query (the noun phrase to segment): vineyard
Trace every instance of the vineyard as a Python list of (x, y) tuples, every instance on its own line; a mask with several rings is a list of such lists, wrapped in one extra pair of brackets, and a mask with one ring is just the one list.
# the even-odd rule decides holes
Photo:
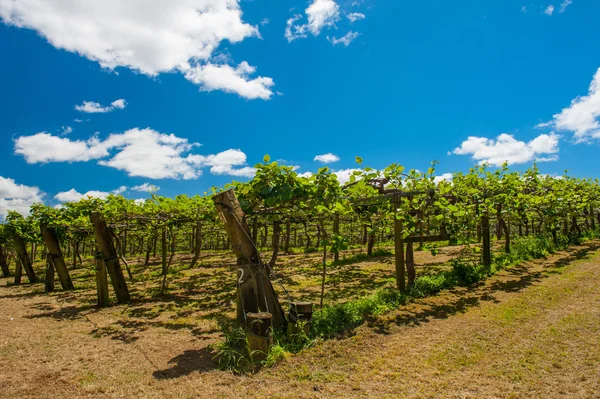
[[(27, 217), (11, 211), (0, 228), (0, 267), (9, 287), (2, 287), (0, 294), (27, 281), (34, 287), (34, 296), (69, 294), (62, 299), (81, 310), (126, 305), (138, 320), (150, 321), (212, 337), (210, 364), (242, 374), (258, 371), (323, 340), (348, 335), (367, 320), (384, 315), (415, 300), (458, 286), (472, 286), (502, 270), (532, 259), (541, 258), (596, 237), (600, 230), (600, 187), (597, 180), (542, 175), (535, 166), (524, 172), (511, 171), (505, 166), (491, 171), (485, 164), (447, 180), (436, 179), (435, 162), (427, 171), (407, 170), (395, 163), (381, 171), (362, 166), (352, 174), (348, 183), (342, 185), (327, 167), (310, 176), (302, 176), (266, 156), (253, 179), (191, 197), (166, 198), (153, 193), (147, 201), (134, 201), (115, 194), (105, 199), (90, 198), (56, 207), (35, 204)], [(124, 343), (136, 333), (135, 323), (118, 335)], [(162, 319), (172, 313), (187, 320), (175, 326)], [(204, 320), (199, 328), (188, 320), (191, 316)], [(95, 334), (111, 336), (109, 330), (96, 329)]]

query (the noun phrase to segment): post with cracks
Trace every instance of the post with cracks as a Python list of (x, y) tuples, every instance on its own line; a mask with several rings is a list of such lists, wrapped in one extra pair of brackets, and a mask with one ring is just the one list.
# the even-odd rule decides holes
[(41, 224), (40, 228), (42, 236), (48, 252), (47, 256), (49, 256), (53, 267), (58, 275), (63, 290), (72, 290), (74, 287), (67, 268), (55, 229), (50, 227), (45, 224)]
[(100, 255), (110, 276), (111, 282), (117, 298), (119, 304), (129, 303), (130, 297), (123, 271), (119, 263), (119, 259), (114, 246), (110, 232), (105, 220), (100, 213), (95, 212), (90, 215), (90, 220), (94, 227), (96, 242), (100, 251)]
[[(21, 236), (15, 233), (14, 237), (15, 245), (16, 245), (17, 255), (19, 261), (26, 273), (31, 284), (38, 282), (37, 281), (37, 277), (34, 271), (33, 266), (28, 253), (25, 242)], [(19, 284), (20, 282), (20, 272), (19, 274)]]
[(238, 281), (237, 300), (237, 315), (240, 322), (244, 323), (248, 313), (258, 313), (267, 312), (272, 314), (272, 322), (273, 328), (280, 329), (285, 327), (286, 321), (285, 316), (276, 294), (269, 278), (270, 271), (267, 265), (262, 262), (257, 249), (251, 238), (245, 215), (238, 201), (233, 188), (213, 196), (213, 201), (222, 221), (233, 250), (237, 258), (238, 271), (237, 276)]

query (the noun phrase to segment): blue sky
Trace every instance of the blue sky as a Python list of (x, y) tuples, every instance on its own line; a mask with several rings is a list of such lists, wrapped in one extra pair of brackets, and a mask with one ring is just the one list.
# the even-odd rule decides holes
[(599, 2), (579, 0), (507, 1), (302, 0), (286, 1), (189, 0), (169, 3), (157, 0), (131, 1), (124, 6), (117, 0), (79, 2), (19, 0), (0, 0), (0, 217), (9, 209), (23, 210), (35, 200), (54, 205), (86, 194), (103, 195), (116, 190), (131, 198), (146, 198), (145, 182), (160, 187), (160, 195), (195, 194), (252, 174), (252, 166), (267, 154), (299, 168), (298, 173), (315, 171), (324, 164), (340, 172), (356, 167), (355, 156), (363, 157), (365, 165), (380, 169), (395, 161), (409, 168), (426, 169), (432, 160), (440, 160), (439, 174), (465, 170), (479, 162), (500, 163), (507, 159), (515, 169), (526, 169), (536, 158), (543, 173), (562, 174), (566, 168), (575, 176), (600, 177), (600, 167), (597, 161), (600, 106)]

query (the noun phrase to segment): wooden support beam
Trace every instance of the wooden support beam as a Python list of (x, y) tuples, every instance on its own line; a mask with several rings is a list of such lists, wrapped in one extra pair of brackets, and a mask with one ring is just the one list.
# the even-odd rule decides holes
[(0, 268), (4, 277), (6, 278), (10, 276), (10, 272), (7, 261), (6, 254), (2, 245), (0, 245)]
[(95, 212), (90, 215), (90, 220), (94, 227), (94, 231), (97, 244), (100, 250), (102, 258), (110, 276), (113, 288), (117, 297), (117, 302), (120, 304), (128, 303), (130, 300), (130, 295), (128, 289), (118, 257), (109, 231), (106, 222), (100, 213)]
[(393, 197), (394, 213), (394, 232), (395, 254), (396, 283), (399, 291), (404, 291), (406, 287), (405, 278), (405, 266), (404, 241), (402, 232), (403, 230), (403, 224), (401, 220), (396, 217), (396, 210), (400, 208), (400, 196)]
[(486, 214), (486, 216), (482, 216), (481, 221), (481, 228), (483, 244), (483, 264), (485, 268), (489, 271), (491, 267), (491, 246), (490, 227), (489, 218)]
[(55, 229), (50, 227), (45, 224), (40, 225), (41, 234), (44, 240), (48, 253), (51, 257), (52, 265), (58, 275), (63, 290), (72, 290), (74, 287), (67, 268)]
[(46, 259), (45, 282), (45, 291), (46, 293), (53, 292), (54, 290), (54, 286), (55, 268), (54, 266), (52, 257), (50, 253), (46, 253)]
[(106, 307), (110, 304), (108, 284), (107, 270), (102, 258), (102, 254), (98, 252), (95, 259), (96, 284), (97, 290), (97, 299), (98, 307)]
[(29, 280), (32, 284), (37, 282), (37, 277), (33, 268), (26, 246), (25, 242), (21, 236), (15, 233), (14, 238), (17, 252), (17, 256), (21, 264), (27, 275)]
[(440, 234), (442, 235), (426, 236), (414, 236), (405, 238), (405, 242), (435, 242), (448, 240), (451, 238), (447, 235), (446, 235)]
[(245, 215), (232, 188), (214, 196), (213, 200), (228, 237), (231, 242), (231, 248), (237, 257), (238, 271), (237, 314), (240, 322), (244, 322), (246, 313), (253, 313), (268, 312), (272, 314), (272, 320), (274, 328), (285, 328), (285, 316), (269, 278), (270, 270), (261, 260), (257, 249), (251, 238)]

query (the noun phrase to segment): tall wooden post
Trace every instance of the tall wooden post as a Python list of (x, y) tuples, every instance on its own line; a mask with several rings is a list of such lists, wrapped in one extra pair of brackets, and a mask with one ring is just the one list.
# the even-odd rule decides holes
[(403, 230), (403, 225), (401, 220), (397, 218), (397, 213), (400, 206), (400, 198), (398, 195), (394, 195), (393, 199), (394, 213), (394, 232), (395, 254), (396, 281), (398, 290), (404, 291), (406, 287), (405, 278), (405, 266), (404, 241), (402, 232)]
[(202, 245), (202, 222), (197, 220), (197, 224), (195, 230), (195, 235), (194, 254), (191, 265), (192, 269), (194, 267), (199, 259), (201, 253)]
[(23, 268), (24, 268), (29, 280), (32, 284), (37, 282), (37, 277), (33, 268), (33, 266), (29, 257), (25, 243), (21, 236), (15, 233), (14, 237), (17, 253), (19, 259)]
[(4, 277), (9, 277), (10, 275), (10, 271), (7, 263), (6, 254), (2, 245), (0, 245), (0, 269), (2, 270), (3, 276)]
[(52, 259), (52, 263), (58, 275), (63, 290), (72, 290), (74, 287), (67, 268), (55, 229), (51, 228), (44, 224), (40, 224), (41, 233), (45, 243), (48, 253)]
[[(340, 218), (339, 214), (335, 214), (334, 216), (333, 227), (333, 234), (335, 235), (339, 235), (340, 229)], [(339, 251), (335, 253), (334, 254), (334, 261), (337, 262), (339, 261)]]
[(55, 291), (54, 290), (54, 284), (55, 268), (54, 266), (52, 257), (50, 253), (46, 253), (46, 261), (45, 284), (45, 291), (46, 293)]
[(237, 257), (238, 273), (237, 315), (240, 322), (245, 322), (247, 313), (254, 313), (267, 312), (271, 313), (274, 328), (283, 328), (286, 322), (285, 316), (269, 278), (269, 270), (266, 265), (261, 262), (257, 249), (251, 238), (245, 215), (232, 188), (214, 196), (213, 200), (228, 236), (232, 244), (232, 249)]
[(483, 249), (483, 264), (487, 271), (490, 271), (491, 265), (491, 254), (490, 229), (489, 218), (487, 214), (481, 218), (481, 227), (483, 246), (482, 251)]
[(94, 227), (94, 231), (97, 244), (100, 250), (102, 258), (110, 276), (112, 285), (116, 295), (119, 304), (127, 303), (130, 301), (130, 297), (125, 278), (124, 277), (115, 248), (112, 241), (106, 222), (99, 212), (95, 212), (90, 215), (90, 220)]
[(413, 285), (416, 278), (416, 273), (415, 269), (414, 256), (413, 241), (409, 240), (406, 245), (406, 254), (405, 252), (406, 259), (405, 266), (406, 266), (408, 281), (408, 287), (411, 287)]
[(16, 256), (15, 261), (15, 270), (14, 281), (14, 285), (19, 285), (21, 284), (22, 272), (22, 265), (20, 260), (18, 256)]
[(95, 261), (96, 277), (97, 295), (97, 299), (98, 307), (105, 307), (109, 306), (109, 298), (108, 283), (107, 272), (106, 267), (102, 258), (102, 253), (97, 251)]

